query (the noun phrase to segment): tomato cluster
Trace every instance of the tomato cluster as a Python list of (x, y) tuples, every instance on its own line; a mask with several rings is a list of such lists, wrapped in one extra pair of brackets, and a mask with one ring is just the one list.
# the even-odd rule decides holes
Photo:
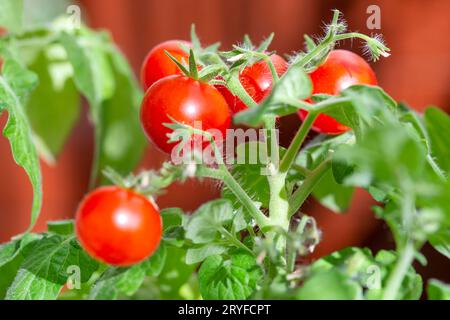
[[(230, 125), (230, 115), (248, 109), (246, 105), (223, 85), (214, 86), (191, 79), (182, 75), (175, 63), (166, 55), (165, 50), (181, 62), (187, 62), (189, 57), (185, 49), (191, 47), (190, 42), (174, 40), (161, 43), (151, 50), (144, 62), (141, 72), (141, 79), (143, 87), (147, 90), (141, 109), (141, 121), (143, 128), (150, 140), (163, 151), (169, 154), (175, 145), (167, 143), (167, 135), (172, 131), (163, 125), (173, 120), (192, 125), (196, 121), (202, 121), (202, 130), (217, 129), (223, 134)], [(358, 55), (346, 50), (332, 50), (328, 56), (325, 62), (310, 74), (313, 87), (313, 94), (324, 94), (337, 95), (344, 89), (352, 85), (359, 84), (377, 85), (377, 81), (374, 72), (366, 61)], [(261, 102), (270, 92), (273, 86), (271, 73), (268, 65), (263, 59), (244, 68), (239, 75), (240, 82), (250, 97), (257, 103)], [(313, 130), (318, 132), (333, 135), (342, 133), (350, 129), (329, 116), (322, 114), (314, 121)], [(273, 53), (270, 58), (278, 75), (282, 76), (289, 66), (285, 59)], [(299, 115), (303, 120), (306, 116), (308, 111), (300, 110)], [(224, 100), (217, 94), (215, 88), (219, 91)]]
[[(170, 153), (176, 144), (168, 142), (168, 136), (173, 130), (164, 125), (175, 121), (193, 126), (200, 121), (202, 130), (216, 129), (224, 137), (227, 129), (231, 126), (231, 118), (233, 114), (248, 109), (246, 105), (223, 85), (213, 85), (183, 74), (174, 61), (168, 56), (167, 52), (180, 63), (187, 64), (189, 57), (186, 49), (192, 48), (192, 44), (185, 41), (174, 40), (161, 43), (151, 50), (145, 60), (141, 70), (141, 83), (146, 92), (141, 107), (141, 124), (148, 138), (162, 151)], [(81, 244), (93, 257), (109, 264), (123, 266), (130, 265), (141, 261), (152, 254), (158, 246), (162, 236), (162, 223), (157, 206), (152, 201), (133, 191), (115, 187), (102, 187), (89, 194), (82, 202), (76, 215), (76, 231)], [(377, 81), (371, 67), (359, 56), (347, 50), (334, 50), (328, 56), (324, 63), (310, 74), (314, 94), (322, 93), (336, 95), (349, 86), (357, 84), (366, 84), (375, 85)], [(239, 75), (239, 80), (248, 94), (258, 104), (271, 92), (273, 85), (273, 76), (269, 66), (263, 59), (243, 68)], [(314, 122), (313, 129), (318, 132), (329, 134), (340, 134), (350, 129), (323, 113)], [(270, 57), (278, 76), (282, 76), (289, 66), (285, 59), (273, 53)], [(308, 113), (302, 109), (299, 114), (303, 120)]]

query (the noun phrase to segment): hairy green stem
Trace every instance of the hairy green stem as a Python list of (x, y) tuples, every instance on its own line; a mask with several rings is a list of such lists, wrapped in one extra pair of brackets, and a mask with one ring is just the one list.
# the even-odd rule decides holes
[(248, 93), (242, 85), (239, 79), (239, 73), (236, 69), (230, 76), (227, 80), (227, 87), (233, 95), (237, 96), (244, 104), (250, 108), (255, 107), (258, 105)]
[(276, 69), (273, 63), (272, 58), (271, 60), (269, 55), (263, 54), (263, 59), (268, 65), (271, 72), (272, 77), (273, 81), (273, 84), (277, 83), (279, 81), (279, 77)]
[(427, 161), (430, 166), (439, 178), (445, 181), (447, 178), (445, 174), (429, 153), (427, 156)]
[(412, 241), (408, 241), (408, 242), (400, 253), (399, 257), (393, 270), (388, 279), (386, 287), (383, 296), (383, 300), (395, 300), (398, 291), (408, 270), (414, 259), (415, 251), (414, 245)]
[(228, 171), (223, 171), (223, 181), (227, 186), (235, 195), (244, 206), (249, 212), (252, 217), (261, 228), (265, 227), (269, 223), (269, 219), (256, 207), (252, 200), (245, 191), (240, 185)]
[(318, 116), (316, 112), (310, 112), (305, 119), (296, 134), (288, 149), (284, 155), (283, 159), (281, 161), (280, 168), (280, 172), (284, 173), (288, 171), (294, 162), (297, 155), (314, 121)]
[(239, 184), (229, 172), (228, 170), (223, 170), (223, 168), (215, 169), (200, 166), (196, 173), (198, 177), (210, 178), (223, 181), (227, 187), (231, 190), (241, 203), (249, 212), (259, 226), (261, 228), (269, 224), (269, 219), (255, 206), (252, 200)]
[(320, 181), (322, 178), (331, 167), (331, 160), (327, 159), (312, 171), (310, 175), (306, 178), (302, 184), (292, 195), (290, 200), (289, 217), (292, 217), (300, 208), (304, 202), (310, 194), (314, 188)]

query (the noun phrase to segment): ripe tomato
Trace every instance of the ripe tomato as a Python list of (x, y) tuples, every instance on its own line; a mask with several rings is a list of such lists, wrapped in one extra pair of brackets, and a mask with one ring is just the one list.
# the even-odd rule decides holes
[(152, 255), (159, 245), (162, 235), (162, 221), (157, 206), (142, 195), (138, 194), (133, 191), (114, 186), (97, 188), (85, 197), (78, 208), (76, 216), (76, 230), (77, 236), (82, 246), (90, 255), (99, 260), (112, 265), (127, 266), (137, 263)]
[[(313, 94), (326, 94), (337, 95), (343, 90), (350, 86), (358, 84), (377, 85), (376, 75), (368, 63), (360, 56), (350, 51), (344, 50), (332, 50), (325, 62), (310, 74), (313, 86)], [(349, 130), (347, 126), (343, 125), (328, 115), (320, 114), (313, 124), (313, 129), (318, 132), (334, 135), (340, 134)], [(300, 110), (299, 113), (303, 121), (307, 114), (306, 110)]]
[(146, 91), (152, 84), (158, 80), (170, 75), (181, 74), (181, 72), (177, 66), (167, 55), (164, 51), (167, 51), (180, 62), (184, 60), (187, 64), (190, 55), (182, 49), (182, 46), (191, 47), (191, 43), (186, 41), (176, 40), (171, 40), (162, 43), (154, 47), (149, 53), (145, 59), (141, 69), (141, 84)]
[(170, 153), (176, 143), (169, 144), (167, 135), (173, 131), (163, 124), (172, 122), (169, 116), (178, 121), (194, 127), (195, 122), (201, 122), (201, 130), (218, 129), (225, 138), (226, 130), (230, 127), (231, 117), (230, 112), (226, 101), (217, 89), (213, 86), (193, 79), (188, 77), (175, 75), (157, 81), (146, 93), (141, 108), (141, 123), (148, 138), (152, 140), (154, 144), (166, 153)]
[[(270, 92), (272, 88), (272, 75), (268, 65), (265, 61), (261, 60), (247, 67), (239, 74), (239, 80), (249, 95), (258, 103), (262, 101)], [(247, 109), (247, 107), (239, 98), (235, 96), (224, 86), (217, 86), (218, 89), (222, 94), (228, 103), (233, 113), (233, 114), (241, 111)], [(280, 56), (275, 54), (270, 56), (270, 58), (273, 63), (278, 75), (280, 76), (285, 73), (288, 68), (288, 63)]]

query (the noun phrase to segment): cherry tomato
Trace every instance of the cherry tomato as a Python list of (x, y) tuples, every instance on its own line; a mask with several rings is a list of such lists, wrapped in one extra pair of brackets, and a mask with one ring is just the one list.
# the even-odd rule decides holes
[(170, 153), (176, 143), (169, 144), (167, 135), (173, 131), (163, 124), (172, 122), (169, 116), (177, 121), (191, 126), (195, 126), (197, 121), (201, 126), (202, 130), (216, 129), (220, 131), (222, 137), (225, 138), (226, 130), (230, 127), (231, 117), (230, 112), (226, 101), (217, 89), (213, 86), (193, 79), (185, 76), (180, 76), (176, 75), (167, 77), (158, 81), (147, 90), (141, 108), (141, 123), (146, 134), (151, 141), (164, 152)]
[(92, 256), (101, 261), (112, 265), (127, 266), (137, 263), (152, 255), (159, 245), (162, 235), (162, 221), (157, 206), (145, 197), (133, 191), (114, 186), (97, 188), (85, 197), (78, 208), (76, 216), (76, 230), (77, 236), (83, 248)]
[[(270, 92), (272, 88), (272, 75), (268, 65), (265, 61), (261, 60), (247, 67), (239, 74), (239, 80), (249, 95), (258, 103), (262, 101)], [(218, 89), (227, 101), (233, 113), (233, 114), (247, 109), (247, 107), (239, 98), (235, 96), (224, 86), (217, 86)], [(278, 75), (280, 76), (285, 73), (288, 68), (288, 63), (280, 56), (275, 54), (270, 56), (270, 58), (273, 63)]]
[[(350, 86), (358, 84), (377, 85), (376, 75), (368, 63), (360, 56), (350, 51), (344, 50), (332, 50), (325, 62), (310, 74), (313, 86), (313, 94), (326, 94), (337, 95), (343, 90)], [(318, 132), (334, 135), (340, 134), (349, 130), (347, 126), (343, 125), (328, 115), (320, 114), (313, 124), (313, 129)], [(304, 120), (307, 114), (306, 110), (299, 110), (300, 117)]]
[(145, 59), (141, 69), (141, 83), (145, 91), (156, 81), (170, 75), (181, 74), (181, 72), (175, 63), (167, 55), (164, 51), (168, 51), (178, 62), (188, 62), (189, 54), (181, 46), (191, 47), (191, 43), (186, 41), (176, 40), (171, 40), (162, 43), (154, 47), (149, 53)]

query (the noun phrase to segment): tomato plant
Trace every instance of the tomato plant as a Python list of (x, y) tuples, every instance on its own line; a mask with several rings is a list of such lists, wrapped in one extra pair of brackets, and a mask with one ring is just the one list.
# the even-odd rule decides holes
[[(368, 63), (361, 57), (350, 51), (344, 50), (332, 50), (329, 54), (325, 62), (316, 69), (310, 75), (313, 86), (313, 94), (322, 94), (337, 95), (345, 89), (351, 86), (360, 84), (377, 85), (376, 75)], [(317, 132), (329, 134), (340, 134), (347, 131), (351, 128), (341, 124), (331, 117), (325, 114), (321, 114), (315, 121), (312, 127)], [(299, 113), (302, 119), (306, 119), (307, 111), (301, 109)]]
[[(289, 63), (269, 49), (273, 34), (256, 47), (248, 38), (224, 52), (215, 44), (204, 48), (192, 27), (190, 42), (165, 42), (151, 51), (145, 61), (142, 74), (145, 95), (134, 77), (126, 60), (108, 37), (85, 26), (73, 28), (58, 20), (41, 29), (22, 29), (17, 20), (0, 39), (0, 55), (4, 63), (0, 77), (0, 111), (7, 110), (9, 119), (4, 130), (16, 162), (29, 176), (34, 192), (29, 229), (0, 246), (0, 297), (7, 299), (328, 299), (420, 299), (426, 286), (430, 299), (449, 299), (450, 286), (435, 278), (425, 284), (412, 265), (416, 261), (426, 264), (421, 248), (428, 243), (446, 257), (450, 257), (450, 187), (449, 174), (450, 116), (433, 107), (420, 114), (391, 98), (377, 83), (371, 66), (355, 53), (334, 49), (342, 40), (362, 41), (372, 61), (389, 56), (390, 51), (381, 38), (348, 31), (339, 11), (335, 10), (324, 36), (315, 41), (306, 35), (307, 48), (290, 58)], [(51, 221), (44, 233), (31, 232), (40, 213), (42, 197), (40, 161), (54, 162), (77, 119), (81, 95), (87, 100), (96, 140), (91, 183), (92, 189), (80, 204), (75, 220)], [(349, 206), (355, 188), (364, 188), (378, 203), (373, 213), (390, 227), (395, 243), (395, 250), (347, 247), (309, 263), (305, 262), (321, 241), (322, 233), (304, 203), (310, 196), (339, 214)], [(178, 208), (157, 209), (158, 197), (172, 184), (194, 178), (212, 181), (222, 191), (219, 198), (205, 203), (189, 214)], [(172, 155), (157, 169), (134, 172), (145, 146), (145, 134), (161, 149)], [(289, 146), (285, 149), (278, 144), (276, 118), (300, 113), (303, 120)], [(23, 16), (22, 7), (10, 5), (11, 17)], [(69, 286), (74, 279), (68, 270), (79, 270), (78, 287)], [(305, 142), (311, 128), (323, 133)], [(202, 148), (184, 148), (201, 138)], [(67, 79), (61, 86), (59, 70), (62, 66)], [(228, 131), (231, 121), (240, 129)]]
[(129, 266), (142, 261), (153, 253), (158, 247), (162, 234), (162, 223), (158, 208), (153, 203), (143, 196), (132, 191), (113, 186), (99, 188), (87, 195), (80, 205), (76, 215), (75, 225), (77, 236), (83, 248), (92, 256), (104, 262), (112, 265)]

